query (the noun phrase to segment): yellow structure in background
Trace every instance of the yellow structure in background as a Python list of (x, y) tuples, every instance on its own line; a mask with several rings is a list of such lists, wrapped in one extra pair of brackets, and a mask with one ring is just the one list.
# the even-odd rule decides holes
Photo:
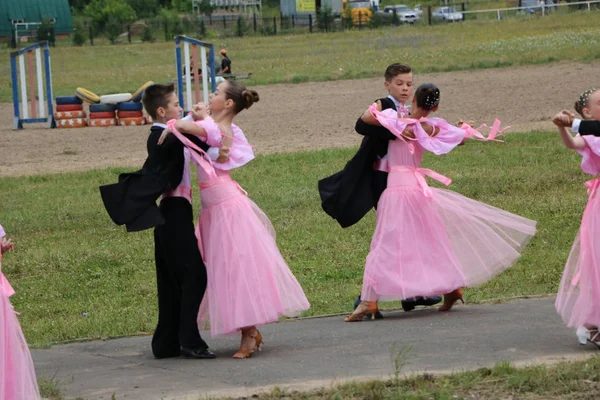
[(315, 12), (316, 10), (316, 5), (314, 0), (296, 0), (296, 11), (299, 12)]
[(342, 4), (343, 14), (344, 18), (352, 18), (353, 24), (354, 26), (363, 25), (367, 25), (370, 21), (373, 14), (372, 7), (370, 1), (353, 1), (343, 0)]

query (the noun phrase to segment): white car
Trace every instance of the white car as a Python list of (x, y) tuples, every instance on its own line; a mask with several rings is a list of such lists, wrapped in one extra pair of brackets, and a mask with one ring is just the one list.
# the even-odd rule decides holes
[(395, 10), (400, 22), (403, 23), (413, 23), (421, 19), (421, 14), (416, 9), (412, 9), (405, 5), (394, 5), (390, 6), (386, 6), (382, 12), (389, 14), (393, 14)]
[(452, 7), (440, 7), (433, 11), (431, 15), (432, 19), (436, 19), (444, 21), (463, 21), (463, 13), (457, 11)]

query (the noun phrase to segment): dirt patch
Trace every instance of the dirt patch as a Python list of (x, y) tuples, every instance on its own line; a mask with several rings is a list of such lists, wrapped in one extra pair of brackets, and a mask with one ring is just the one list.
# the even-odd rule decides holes
[[(590, 63), (562, 63), (550, 65), (416, 75), (416, 83), (434, 82), (441, 88), (442, 100), (438, 116), (454, 121), (460, 118), (474, 120), (478, 123), (492, 123), (494, 118), (499, 118), (514, 131), (553, 130), (549, 117), (562, 108), (570, 108), (579, 93), (597, 84), (597, 72), (600, 67), (600, 62)], [(381, 78), (370, 79), (256, 87), (262, 100), (236, 120), (260, 154), (309, 150), (357, 145), (361, 138), (352, 131), (356, 118), (367, 108), (371, 101), (385, 94)], [(12, 104), (0, 104), (0, 176), (10, 176), (73, 171), (112, 166), (141, 166), (146, 155), (145, 144), (148, 127), (81, 128), (77, 129), (47, 129), (40, 125), (26, 125), (25, 130), (12, 131)]]

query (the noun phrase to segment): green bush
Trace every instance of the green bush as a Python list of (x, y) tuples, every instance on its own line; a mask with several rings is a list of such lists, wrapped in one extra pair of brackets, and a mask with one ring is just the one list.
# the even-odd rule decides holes
[(51, 19), (47, 18), (43, 18), (40, 25), (38, 26), (37, 33), (37, 41), (47, 41), (53, 44), (55, 41), (54, 28), (54, 24)]
[(369, 22), (369, 27), (372, 28), (379, 28), (385, 25), (385, 16), (380, 13), (376, 13), (374, 10), (373, 13)]
[(160, 9), (160, 5), (158, 0), (126, 0), (128, 5), (135, 11), (137, 18), (150, 18), (154, 17), (159, 14)]
[(114, 24), (118, 22), (120, 30), (120, 24), (133, 22), (136, 18), (136, 12), (130, 5), (123, 0), (93, 0), (90, 4), (85, 7), (84, 11), (84, 15), (92, 20), (93, 23), (98, 30), (104, 31), (109, 23), (110, 22), (114, 34), (115, 29)]
[(331, 7), (323, 6), (317, 13), (317, 26), (320, 31), (330, 32), (334, 30), (334, 16)]
[(199, 9), (200, 13), (205, 15), (207, 16), (211, 16), (216, 8), (216, 7), (212, 5), (210, 0), (202, 0), (199, 4)]
[(152, 31), (148, 25), (146, 25), (142, 33), (141, 40), (144, 42), (152, 42), (154, 41), (154, 37), (153, 36)]
[(121, 24), (117, 17), (111, 16), (105, 25), (105, 29), (104, 29), (106, 36), (112, 44), (115, 44), (118, 38), (121, 33)]
[(236, 27), (236, 36), (241, 37), (248, 34), (249, 32), (249, 28), (247, 24), (245, 19), (240, 15), (237, 20)]
[(73, 32), (72, 37), (73, 44), (77, 46), (81, 46), (85, 44), (86, 38), (86, 31), (83, 24), (80, 22), (76, 22), (74, 28)]
[(269, 23), (263, 24), (265, 23), (258, 25), (258, 29), (261, 34), (265, 36), (270, 36), (275, 34), (275, 30), (273, 24)]
[(158, 19), (163, 28), (165, 35), (165, 40), (167, 41), (171, 40), (174, 36), (183, 34), (184, 32), (183, 26), (181, 20), (177, 11), (163, 8), (160, 13)]

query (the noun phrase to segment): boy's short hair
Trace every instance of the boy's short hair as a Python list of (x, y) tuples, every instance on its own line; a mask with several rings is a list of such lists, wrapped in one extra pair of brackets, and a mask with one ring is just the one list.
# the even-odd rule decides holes
[(148, 87), (144, 90), (142, 101), (144, 107), (147, 113), (154, 119), (156, 119), (156, 112), (159, 107), (164, 107), (165, 109), (168, 105), (168, 99), (171, 94), (175, 92), (174, 84), (171, 83), (167, 85), (163, 84), (155, 84)]
[(388, 66), (385, 72), (385, 80), (389, 82), (397, 76), (397, 75), (402, 74), (406, 74), (412, 72), (411, 67), (405, 64), (399, 63), (395, 63)]

